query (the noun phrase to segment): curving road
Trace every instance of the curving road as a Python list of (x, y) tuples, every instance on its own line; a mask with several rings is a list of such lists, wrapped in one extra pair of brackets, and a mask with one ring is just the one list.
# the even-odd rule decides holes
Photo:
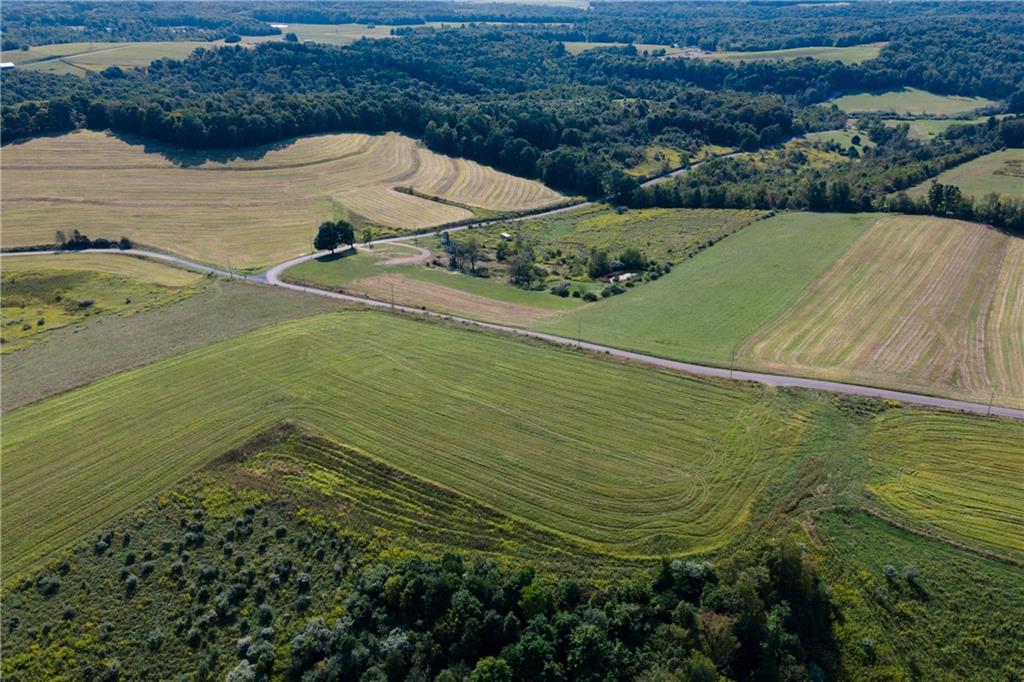
[[(132, 256), (156, 259), (202, 272), (280, 287), (300, 292), (381, 308), (453, 321), (506, 334), (538, 339), (564, 346), (578, 347), (588, 351), (632, 362), (694, 375), (754, 382), (771, 386), (792, 387), (892, 400), (904, 403), (981, 415), (991, 415), (1024, 421), (1024, 410), (853, 384), (791, 376), (728, 369), (672, 360), (580, 340), (406, 306), (284, 282), (280, 277), (284, 271), (296, 265), (331, 253), (326, 251), (308, 253), (281, 263), (258, 275), (239, 276), (224, 270), (196, 263), (180, 257), (138, 249), (118, 250), (87, 249), (79, 252), (55, 251), (38, 251), (2, 254), (2, 258), (35, 255), (53, 255), (57, 257), (67, 257), (74, 253), (97, 253)], [(370, 244), (386, 244), (410, 239), (410, 237), (394, 237), (374, 241)], [(461, 230), (491, 222), (483, 222), (452, 229)], [(567, 209), (559, 208), (549, 213), (559, 212)]]

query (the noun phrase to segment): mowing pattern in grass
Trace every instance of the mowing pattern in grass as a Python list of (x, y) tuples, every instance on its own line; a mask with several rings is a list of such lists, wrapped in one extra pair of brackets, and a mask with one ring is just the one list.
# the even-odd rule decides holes
[[(913, 119), (909, 120), (895, 119), (888, 119), (883, 122), (889, 127), (896, 127), (905, 123), (909, 126), (909, 136), (914, 139), (923, 140), (929, 140), (951, 128), (956, 126), (970, 124), (981, 124), (986, 123), (989, 117), (982, 117), (970, 119)], [(995, 117), (1004, 119), (1005, 115), (1000, 115)]]
[(94, 255), (67, 254), (67, 256), (9, 257), (3, 259), (2, 294), (0, 301), (3, 352), (10, 352), (49, 336), (48, 332), (94, 316), (115, 313), (125, 315), (180, 300), (200, 290), (203, 278), (198, 274), (135, 258)]
[(653, 353), (665, 357), (728, 365), (734, 350), (763, 324), (780, 313), (817, 277), (878, 217), (872, 214), (786, 214), (752, 224), (695, 257), (676, 266), (669, 275), (622, 295), (536, 326), (543, 330), (573, 337), (580, 331), (586, 340)]
[(949, 537), (991, 548), (1004, 555), (1024, 557), (1024, 434), (1024, 424), (1017, 422), (973, 420), (969, 423), (950, 413), (904, 414), (894, 411), (878, 417), (872, 435), (872, 450), (867, 488), (888, 506), (913, 520), (915, 524)]
[(793, 443), (803, 429), (799, 404), (762, 386), (735, 387), (612, 363), (503, 338), (365, 312), (349, 312), (282, 324), (168, 359), (8, 413), (3, 420), (3, 500), (5, 573), (17, 574), (256, 433), (286, 419), (410, 473), (601, 552), (622, 556), (657, 556), (714, 549), (729, 540), (745, 522), (752, 501), (766, 481), (791, 465)]
[(1009, 405), (1024, 405), (1024, 240), (1004, 235), (979, 224), (916, 216), (890, 216), (878, 221), (820, 278), (800, 296), (788, 310), (757, 333), (739, 352), (744, 361), (775, 371), (954, 395), (984, 401), (994, 398)]
[(390, 553), (408, 549), (440, 555), (455, 548), (462, 552), (505, 560), (511, 557), (565, 573), (604, 574), (616, 567), (613, 558), (509, 516), (444, 487), (435, 485), (352, 449), (302, 433), (287, 425), (274, 431), (274, 438), (244, 458), (226, 457), (203, 476), (234, 490), (249, 490), (258, 495), (299, 501), (305, 507), (329, 515), (332, 523), (361, 534), (380, 539)]
[(832, 102), (841, 109), (850, 113), (878, 112), (912, 116), (919, 115), (953, 115), (965, 113), (997, 103), (980, 97), (968, 97), (948, 95), (938, 95), (913, 88), (902, 89), (878, 93), (861, 93), (839, 97)]
[(277, 322), (325, 313), (343, 306), (339, 302), (280, 289), (233, 282), (213, 282), (201, 291), (177, 303), (148, 310), (127, 317), (117, 316), (92, 317), (79, 324), (50, 332), (45, 343), (35, 344), (4, 356), (0, 405), (4, 412), (119, 372)]
[[(983, 156), (941, 173), (936, 179), (940, 184), (950, 184), (958, 186), (964, 194), (980, 199), (991, 192), (1007, 197), (1024, 198), (1024, 149), (1007, 149)], [(932, 181), (927, 181), (909, 190), (908, 194), (912, 196), (926, 196)]]
[(410, 187), (460, 203), (497, 211), (532, 209), (560, 200), (560, 196), (539, 183), (504, 174), (471, 162), (437, 155), (418, 146), (412, 139), (395, 134), (376, 136), (353, 134), (315, 136), (271, 146), (231, 152), (197, 153), (150, 145), (135, 145), (101, 133), (85, 131), (59, 137), (41, 138), (5, 148), (3, 157), (4, 247), (52, 242), (56, 229), (80, 229), (90, 236), (120, 237), (123, 233), (137, 242), (179, 252), (193, 259), (244, 268), (258, 268), (308, 250), (317, 223), (338, 213), (352, 213), (391, 232), (421, 228), (473, 217), (470, 210), (394, 191), (396, 186)]
[[(825, 575), (843, 617), (835, 624), (848, 670), (858, 670), (860, 679), (886, 680), (917, 679), (948, 682), (1019, 679), (1024, 668), (1019, 636), (1024, 628), (1024, 581), (1021, 569), (963, 552), (942, 543), (911, 534), (862, 513), (840, 512), (821, 515), (814, 524), (825, 542)], [(904, 577), (904, 569), (913, 566), (919, 574), (912, 584)], [(886, 579), (884, 570), (887, 565), (895, 568), (895, 576)]]

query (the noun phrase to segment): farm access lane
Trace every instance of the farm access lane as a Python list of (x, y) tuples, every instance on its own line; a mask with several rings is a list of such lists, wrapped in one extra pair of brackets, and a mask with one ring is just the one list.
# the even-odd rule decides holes
[[(559, 345), (574, 347), (624, 360), (693, 375), (753, 382), (771, 386), (802, 388), (840, 394), (847, 394), (899, 401), (904, 403), (981, 415), (1024, 420), (1024, 410), (839, 382), (729, 369), (677, 361), (565, 337), (467, 318), (285, 282), (279, 278), (285, 270), (300, 263), (331, 254), (327, 251), (307, 253), (279, 264), (259, 275), (241, 276), (175, 256), (138, 249), (117, 250), (87, 249), (73, 252), (49, 250), (1, 254), (0, 258), (39, 255), (68, 256), (75, 253), (100, 253), (151, 258), (172, 263), (201, 272), (284, 288), (296, 291), (379, 308), (442, 319), (506, 334), (538, 339)], [(372, 241), (371, 245), (397, 243), (414, 248), (401, 242), (411, 237), (397, 237)]]

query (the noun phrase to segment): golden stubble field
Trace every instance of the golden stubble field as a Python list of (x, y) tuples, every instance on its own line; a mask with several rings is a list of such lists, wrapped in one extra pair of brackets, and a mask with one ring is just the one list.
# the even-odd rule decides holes
[[(345, 134), (308, 137), (266, 147), (208, 154), (131, 143), (105, 133), (82, 131), (67, 135), (36, 139), (5, 147), (2, 161), (4, 248), (53, 242), (55, 231), (78, 229), (92, 237), (128, 237), (141, 244), (181, 254), (195, 260), (255, 270), (308, 250), (319, 222), (340, 215), (356, 216), (378, 227), (376, 234), (421, 229), (473, 217), (465, 205), (493, 211), (515, 211), (541, 207), (562, 200), (560, 195), (537, 182), (515, 177), (466, 160), (437, 155), (398, 133), (382, 135)], [(446, 204), (395, 191), (395, 187), (408, 187), (461, 205)]]
[(781, 315), (761, 328), (741, 349), (742, 359), (772, 371), (800, 374), (958, 396), (983, 402), (992, 399), (1009, 405), (1024, 405), (1024, 241), (974, 223), (915, 216), (888, 216), (875, 223)]

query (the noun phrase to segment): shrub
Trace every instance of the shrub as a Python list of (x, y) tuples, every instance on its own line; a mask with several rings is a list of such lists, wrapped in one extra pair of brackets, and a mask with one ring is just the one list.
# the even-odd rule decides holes
[(550, 289), (550, 293), (557, 296), (565, 298), (569, 296), (570, 292), (570, 285), (567, 283), (561, 283), (556, 285)]
[(883, 574), (887, 580), (891, 580), (895, 578), (897, 574), (897, 570), (896, 567), (890, 564), (886, 564), (883, 568)]
[(598, 300), (598, 296), (592, 291), (586, 291), (582, 296), (583, 300), (587, 302), (593, 302)]
[(911, 564), (904, 567), (903, 571), (903, 575), (906, 581), (910, 583), (915, 583), (920, 574), (919, 568), (915, 565)]

